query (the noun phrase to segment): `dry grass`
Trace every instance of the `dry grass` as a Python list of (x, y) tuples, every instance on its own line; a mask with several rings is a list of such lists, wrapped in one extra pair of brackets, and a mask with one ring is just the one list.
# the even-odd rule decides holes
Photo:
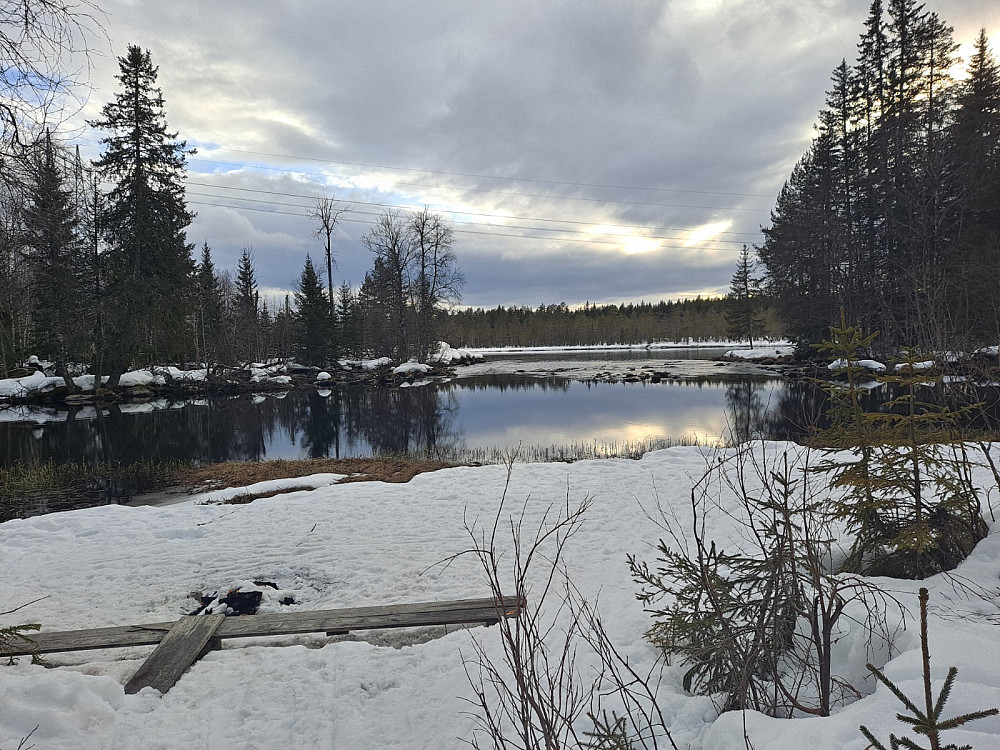
[(189, 468), (179, 472), (178, 483), (194, 487), (211, 484), (213, 489), (245, 486), (267, 480), (294, 478), (320, 473), (332, 473), (348, 475), (340, 482), (367, 481), (380, 481), (404, 484), (418, 474), (452, 467), (456, 464), (430, 460), (411, 460), (400, 458), (348, 458), (342, 459), (275, 460), (259, 462), (229, 462)]

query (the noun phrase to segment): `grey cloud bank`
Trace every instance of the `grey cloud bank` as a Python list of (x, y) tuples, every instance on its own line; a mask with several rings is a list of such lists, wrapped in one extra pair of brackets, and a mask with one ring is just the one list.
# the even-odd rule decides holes
[[(781, 183), (807, 146), (833, 69), (843, 57), (851, 61), (869, 4), (860, 1), (726, 0), (467, 3), (463, 1), (254, 2), (180, 0), (171, 4), (110, 0), (101, 4), (112, 49), (94, 62), (92, 97), (81, 117), (92, 117), (114, 91), (115, 59), (130, 42), (151, 50), (166, 102), (169, 125), (200, 150), (189, 167), (189, 198), (199, 215), (187, 234), (193, 243), (209, 242), (220, 268), (232, 268), (242, 248), (252, 244), (262, 286), (278, 294), (293, 286), (306, 257), (323, 252), (308, 216), (309, 196), (324, 193), (358, 203), (334, 236), (338, 278), (359, 285), (372, 260), (360, 240), (383, 207), (429, 206), (453, 223), (458, 257), (467, 279), (463, 302), (472, 306), (648, 300), (726, 292), (741, 243), (757, 242)], [(1000, 5), (993, 0), (933, 0), (926, 5), (953, 26), (965, 53), (979, 28), (985, 25), (995, 48), (1000, 35)], [(83, 132), (83, 153), (96, 157), (96, 133)]]

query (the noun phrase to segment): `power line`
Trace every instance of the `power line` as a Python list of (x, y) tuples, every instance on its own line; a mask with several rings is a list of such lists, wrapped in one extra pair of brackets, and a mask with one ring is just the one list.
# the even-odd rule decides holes
[[(649, 231), (671, 231), (684, 232), (693, 231), (685, 228), (637, 225), (623, 225), (564, 219), (557, 219), (528, 216), (510, 215), (445, 208), (437, 209), (450, 214), (462, 216), (474, 216), (510, 220), (565, 224), (577, 226), (606, 227), (613, 229), (633, 229)], [(213, 189), (229, 190), (256, 194), (315, 200), (316, 196), (310, 195), (212, 184), (200, 182), (188, 181), (188, 185)], [(346, 199), (341, 199), (341, 203), (386, 208), (400, 208), (397, 204)], [(716, 234), (759, 236), (761, 231), (752, 232), (720, 231)], [(226, 199), (251, 200), (253, 199), (224, 196), (210, 196)], [(728, 242), (742, 242), (739, 240), (718, 240)], [(477, 222), (462, 222), (456, 219), (460, 223), (479, 223)], [(283, 205), (297, 205), (295, 204), (279, 204)]]
[[(527, 239), (578, 244), (595, 244), (620, 246), (625, 243), (620, 241), (591, 238), (571, 238), (483, 231), (481, 230), (455, 229), (455, 234), (464, 234), (503, 237), (514, 239)], [(228, 208), (236, 210), (252, 211), (264, 213), (302, 217), (304, 213), (277, 210), (247, 206), (239, 206), (201, 201), (188, 201), (188, 204), (210, 207)], [(688, 246), (665, 245), (660, 244), (657, 249), (689, 250), (698, 250), (699, 248)], [(341, 222), (372, 226), (377, 222), (348, 218), (343, 218)], [(638, 235), (628, 236), (623, 235), (622, 240), (635, 239), (677, 239), (675, 238), (657, 238)], [(738, 252), (738, 248), (724, 247), (716, 247), (708, 249), (725, 252)], [(526, 228), (530, 231), (545, 231), (541, 228)], [(724, 242), (721, 240), (706, 240), (706, 242)]]
[[(620, 205), (643, 206), (671, 208), (689, 208), (694, 209), (735, 211), (757, 213), (769, 213), (771, 209), (763, 209), (739, 207), (710, 206), (615, 199), (594, 198), (574, 196), (528, 193), (516, 191), (504, 191), (482, 188), (471, 188), (442, 185), (427, 185), (416, 183), (393, 183), (396, 184), (409, 185), (438, 190), (459, 190), (463, 192), (477, 192), (519, 197), (552, 200), (561, 200)], [(243, 162), (231, 162), (194, 157), (189, 158), (189, 162), (201, 162), (256, 170), (305, 175), (317, 177), (318, 173), (314, 171), (294, 170), (289, 168), (247, 164)]]
[(275, 153), (221, 147), (217, 150), (235, 153), (241, 153), (283, 159), (291, 159), (310, 162), (396, 171), (403, 171), (420, 173), (518, 182), (620, 190), (630, 190), (669, 193), (732, 196), (739, 197), (758, 197), (772, 199), (772, 195), (736, 192), (661, 188), (554, 180), (534, 178), (511, 177), (474, 173), (447, 171), (418, 168), (382, 165), (368, 163), (344, 161)]

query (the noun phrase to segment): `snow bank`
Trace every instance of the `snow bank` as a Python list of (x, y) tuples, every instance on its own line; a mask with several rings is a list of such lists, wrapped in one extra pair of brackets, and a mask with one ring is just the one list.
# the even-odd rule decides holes
[(424, 374), (432, 370), (430, 365), (419, 363), (414, 360), (411, 360), (396, 367), (392, 370), (393, 374), (400, 375)]
[[(875, 372), (883, 372), (887, 369), (885, 364), (871, 359), (861, 359), (853, 362), (854, 366), (863, 368)], [(849, 365), (846, 359), (840, 358), (830, 363), (826, 368), (830, 371), (844, 369)]]
[(447, 342), (437, 342), (435, 351), (431, 353), (428, 359), (429, 362), (441, 364), (446, 366), (459, 363), (466, 363), (474, 361), (482, 361), (484, 358), (483, 354), (470, 349), (458, 348), (452, 348)]
[(763, 346), (757, 346), (752, 349), (748, 348), (744, 348), (728, 350), (724, 355), (726, 358), (739, 359), (751, 361), (784, 357), (794, 354), (794, 345), (786, 343)]
[[(237, 488), (164, 507), (107, 506), (0, 523), (0, 612), (28, 604), (3, 622), (40, 622), (47, 631), (172, 620), (198, 606), (191, 593), (210, 593), (243, 581), (266, 580), (293, 596), (300, 610), (479, 597), (488, 593), (473, 556), (454, 556), (473, 545), (464, 523), (488, 524), (495, 517), (508, 481), (506, 466), (456, 468), (418, 476), (406, 484), (361, 483), (331, 484), (335, 475), (281, 481), (285, 494), (234, 507), (211, 504)], [(474, 727), (466, 700), (474, 697), (462, 666), (476, 638), (495, 661), (503, 660), (495, 628), (437, 628), (359, 634), (355, 640), (311, 635), (278, 639), (283, 648), (261, 639), (228, 644), (197, 662), (167, 694), (124, 695), (122, 688), (150, 648), (52, 655), (52, 669), (31, 665), (27, 658), (0, 668), (0, 748), (14, 747), (37, 724), (33, 742), (45, 750), (253, 748), (461, 748)], [(640, 674), (656, 667), (657, 653), (642, 637), (650, 625), (626, 566), (626, 552), (651, 561), (653, 544), (666, 533), (647, 513), (660, 500), (682, 528), (690, 528), (689, 490), (705, 470), (705, 448), (677, 447), (631, 459), (513, 466), (501, 528), (508, 514), (524, 512), (524, 529), (535, 530), (545, 514), (590, 497), (593, 504), (565, 551), (566, 568), (585, 597), (597, 601), (610, 637)], [(1000, 535), (993, 533), (950, 578), (888, 582), (894, 594), (914, 613), (918, 587), (931, 588), (931, 654), (938, 679), (954, 664), (960, 671), (947, 711), (955, 714), (1000, 704), (1000, 605), (994, 592), (1000, 569)], [(856, 728), (863, 722), (882, 737), (899, 730), (896, 699), (883, 688), (828, 717), (780, 721), (753, 714), (730, 713), (718, 719), (709, 698), (688, 696), (681, 688), (683, 669), (675, 664), (664, 669), (657, 696), (679, 748), (726, 750), (743, 746), (744, 724), (752, 746), (769, 750), (862, 750), (867, 744)], [(914, 627), (897, 640), (898, 655), (886, 666), (889, 676), (915, 695), (920, 659)], [(993, 717), (947, 738), (979, 748), (1000, 747), (1000, 718)], [(709, 532), (724, 544), (734, 528), (721, 513)], [(957, 579), (982, 588), (983, 597), (964, 597), (953, 585)], [(866, 654), (858, 647), (840, 657), (862, 670)], [(581, 647), (576, 663), (589, 676), (594, 656)], [(722, 509), (734, 509), (734, 497), (723, 487)], [(796, 447), (772, 442), (763, 448), (771, 454)], [(497, 538), (502, 552), (512, 551), (508, 534)], [(284, 611), (270, 596), (261, 611)], [(530, 580), (529, 600), (538, 593), (542, 580)], [(975, 468), (977, 482), (989, 483), (988, 472)]]

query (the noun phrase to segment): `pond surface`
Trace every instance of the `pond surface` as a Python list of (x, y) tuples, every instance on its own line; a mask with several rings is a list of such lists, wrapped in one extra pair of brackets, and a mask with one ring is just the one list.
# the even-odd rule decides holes
[[(473, 460), (493, 460), (515, 449), (529, 459), (628, 454), (675, 443), (732, 441), (758, 435), (776, 439), (800, 438), (822, 408), (822, 397), (811, 384), (794, 383), (747, 364), (725, 365), (709, 360), (723, 351), (701, 349), (681, 351), (609, 351), (491, 357), (486, 363), (458, 369), (459, 378), (399, 388), (342, 387), (328, 390), (293, 391), (286, 394), (212, 398), (186, 402), (159, 401), (120, 405), (99, 411), (92, 407), (64, 410), (19, 407), (0, 410), (0, 465), (28, 459), (67, 461), (131, 463), (140, 460), (192, 460), (202, 462), (288, 458), (343, 457), (426, 451)], [(621, 379), (643, 370), (670, 373), (662, 382), (594, 382), (595, 375)]]

